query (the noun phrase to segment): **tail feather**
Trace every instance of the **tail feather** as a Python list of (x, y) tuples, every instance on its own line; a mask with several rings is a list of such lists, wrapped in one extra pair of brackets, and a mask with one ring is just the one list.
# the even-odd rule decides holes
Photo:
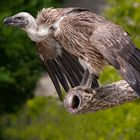
[[(131, 61), (135, 59), (133, 59), (129, 61), (124, 60), (120, 60), (121, 64), (120, 62), (121, 65), (120, 66), (119, 72), (121, 75), (126, 81), (135, 91), (140, 97), (140, 72), (139, 68), (136, 68), (139, 67), (140, 67), (140, 60), (138, 63), (138, 60), (134, 61)], [(137, 67), (136, 67), (136, 63), (138, 64)], [(134, 58), (136, 57), (131, 57)]]

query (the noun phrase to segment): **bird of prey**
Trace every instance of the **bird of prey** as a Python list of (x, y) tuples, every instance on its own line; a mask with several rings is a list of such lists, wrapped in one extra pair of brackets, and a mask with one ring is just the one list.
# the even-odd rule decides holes
[[(3, 20), (4, 24), (8, 26), (13, 26), (18, 27), (25, 31), (31, 39), (31, 40), (35, 42), (37, 51), (39, 56), (39, 57), (45, 66), (46, 69), (55, 87), (57, 92), (60, 99), (61, 100), (63, 100), (62, 93), (62, 91), (60, 85), (60, 83), (66, 92), (68, 91), (70, 87), (73, 87), (78, 86), (82, 79), (84, 73), (84, 69), (83, 68), (76, 57), (64, 49), (61, 45), (51, 34), (47, 35), (46, 32), (48, 31), (42, 28), (42, 22), (45, 22), (45, 19), (42, 20), (39, 16), (35, 19), (30, 14), (25, 12), (21, 12), (13, 16), (8, 17)], [(98, 83), (96, 79), (96, 77), (92, 85), (95, 87), (98, 87)], [(37, 35), (35, 31), (38, 30), (40, 31), (41, 28), (41, 33), (36, 38), (36, 34)], [(70, 11), (68, 10), (69, 11), (65, 11), (65, 13)], [(44, 36), (45, 33), (46, 35)]]
[[(117, 69), (120, 74), (133, 89), (140, 95), (140, 51), (134, 44), (131, 40), (128, 34), (118, 25), (90, 11), (85, 9), (79, 8), (45, 8), (38, 14), (37, 18), (40, 22), (38, 27), (28, 31), (24, 29), (28, 34), (31, 39), (37, 42), (49, 35), (53, 36), (54, 39), (67, 51), (72, 54), (76, 56), (81, 64), (85, 68), (85, 73), (81, 82), (81, 85), (85, 85), (87, 87), (91, 88), (92, 80), (93, 82), (94, 77), (98, 76), (105, 67), (106, 66), (111, 64)], [(22, 19), (26, 20), (30, 27), (29, 21), (30, 15), (20, 14), (21, 22), (19, 23), (23, 23)], [(13, 24), (13, 22), (9, 22), (9, 24)]]
[(120, 74), (126, 81), (135, 91), (140, 96), (140, 51), (131, 40), (128, 34), (118, 25), (92, 12), (85, 9), (77, 8), (71, 8), (71, 11), (65, 15), (59, 15), (66, 8), (53, 8), (51, 9), (47, 9), (43, 10), (45, 14), (40, 13), (42, 18), (44, 17), (47, 21), (46, 26), (49, 34), (53, 34), (53, 35), (61, 44), (66, 50), (75, 55), (86, 68), (90, 73), (88, 78), (83, 77), (82, 84), (83, 84), (90, 88), (91, 87), (91, 83), (95, 75), (99, 75), (101, 71), (106, 67), (104, 66), (111, 64), (117, 69)]

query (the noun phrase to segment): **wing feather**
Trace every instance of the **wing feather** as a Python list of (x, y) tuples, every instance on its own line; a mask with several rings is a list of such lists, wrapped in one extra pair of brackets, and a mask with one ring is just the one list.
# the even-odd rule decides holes
[(63, 70), (62, 72), (59, 66), (56, 62), (57, 61), (53, 60), (51, 61), (50, 62), (51, 66), (52, 64), (53, 70), (54, 70), (56, 75), (57, 75), (57, 77), (59, 80), (62, 86), (66, 92), (70, 89), (69, 88), (68, 82), (65, 76), (64, 75)]
[[(57, 51), (51, 48), (50, 50), (48, 46), (47, 48), (46, 45), (42, 44), (38, 44), (37, 50), (40, 58), (43, 63), (46, 67), (46, 69), (48, 73), (49, 74), (52, 81), (60, 99), (61, 101), (62, 99), (62, 91), (60, 85), (60, 83), (66, 92), (69, 90), (70, 86), (69, 88), (69, 83), (71, 87), (74, 87), (79, 85), (82, 79), (84, 73), (84, 69), (83, 68), (76, 57), (71, 54), (62, 48), (62, 52), (61, 54), (57, 54), (56, 55)], [(97, 83), (97, 79), (96, 82), (94, 83)]]
[(60, 85), (55, 71), (54, 70), (50, 62), (50, 60), (47, 60), (47, 62), (45, 62), (46, 69), (51, 79), (58, 94), (60, 100), (61, 100), (62, 102), (63, 98)]
[(90, 39), (91, 43), (94, 44), (94, 45), (105, 58), (106, 59), (118, 70), (121, 75), (136, 92), (140, 95), (140, 50), (138, 50), (129, 37), (127, 33), (123, 31), (120, 27), (111, 23), (110, 24), (109, 26), (107, 23), (107, 26), (101, 26), (96, 30), (93, 33)]

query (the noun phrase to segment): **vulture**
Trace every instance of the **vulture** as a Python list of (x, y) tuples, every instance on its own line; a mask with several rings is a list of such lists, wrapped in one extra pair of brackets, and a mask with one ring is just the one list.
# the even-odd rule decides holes
[[(46, 36), (51, 36), (60, 44), (63, 49), (76, 57), (84, 69), (84, 73), (80, 84), (89, 88), (92, 88), (92, 83), (100, 74), (107, 65), (111, 65), (115, 67), (119, 73), (126, 81), (135, 91), (140, 96), (140, 51), (131, 40), (127, 32), (126, 32), (118, 25), (96, 14), (89, 10), (76, 7), (72, 8), (43, 8), (41, 12), (39, 12), (36, 20), (28, 13), (19, 13), (18, 15), (5, 19), (4, 22), (9, 25), (18, 26), (25, 30), (32, 41), (39, 42), (45, 40)], [(57, 45), (56, 47), (58, 50), (59, 48)], [(33, 28), (30, 27), (33, 26)]]
[[(12, 16), (8, 17), (4, 19), (3, 23), (8, 26), (13, 26), (21, 28), (22, 30), (26, 32), (33, 42), (35, 42), (36, 48), (40, 59), (45, 66), (46, 69), (51, 79), (58, 94), (60, 100), (62, 101), (63, 99), (61, 85), (67, 93), (71, 86), (72, 88), (79, 85), (85, 72), (84, 69), (79, 62), (76, 56), (73, 55), (64, 49), (58, 41), (50, 34), (48, 35), (46, 28), (42, 29), (43, 25), (42, 25), (45, 21), (45, 19), (43, 19), (39, 16), (40, 14), (38, 16), (36, 19), (32, 17), (29, 13), (23, 12), (22, 12)], [(98, 87), (98, 83), (96, 79), (96, 77), (92, 85), (94, 87)], [(35, 30), (40, 30), (41, 29), (41, 32), (37, 36), (37, 34)], [(68, 12), (70, 11), (64, 11), (66, 12), (64, 13)]]

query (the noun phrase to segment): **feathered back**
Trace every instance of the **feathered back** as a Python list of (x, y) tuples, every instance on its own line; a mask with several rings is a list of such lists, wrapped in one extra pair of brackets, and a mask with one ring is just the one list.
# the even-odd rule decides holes
[(39, 12), (38, 13), (37, 18), (36, 20), (38, 24), (45, 24), (47, 23), (48, 25), (53, 23), (61, 17), (67, 14), (72, 13), (76, 13), (84, 11), (88, 11), (87, 9), (79, 8), (76, 7), (72, 8), (55, 8), (52, 7), (48, 8), (44, 8)]

